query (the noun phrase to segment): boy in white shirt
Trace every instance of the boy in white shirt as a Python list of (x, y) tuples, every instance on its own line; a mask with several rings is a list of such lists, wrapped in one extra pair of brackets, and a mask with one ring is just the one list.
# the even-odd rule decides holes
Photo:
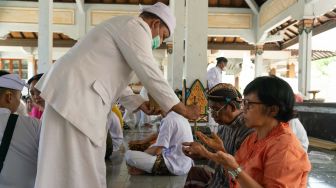
[(176, 113), (171, 111), (162, 119), (159, 132), (160, 133), (151, 135), (149, 138), (139, 141), (134, 141), (129, 143), (144, 143), (152, 141), (156, 139), (156, 142), (143, 152), (139, 151), (128, 150), (125, 155), (126, 161), (129, 167), (129, 173), (132, 175), (137, 175), (147, 173), (151, 173), (155, 175), (166, 175), (170, 174), (179, 175), (183, 175), (188, 173), (193, 163), (192, 159), (184, 155), (182, 151), (182, 142), (192, 142), (193, 138), (191, 128), (189, 123), (187, 119), (180, 115)]

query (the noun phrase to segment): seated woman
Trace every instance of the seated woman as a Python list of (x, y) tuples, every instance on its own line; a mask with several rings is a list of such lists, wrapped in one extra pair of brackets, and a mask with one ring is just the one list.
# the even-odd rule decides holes
[(212, 159), (223, 166), (227, 170), (231, 180), (230, 187), (307, 187), (308, 172), (312, 169), (307, 154), (301, 146), (300, 143), (289, 127), (287, 122), (293, 117), (294, 94), (289, 84), (280, 78), (272, 77), (258, 77), (246, 86), (244, 93), (243, 106), (245, 123), (247, 127), (254, 128), (256, 131), (247, 137), (237, 152), (234, 157), (229, 154), (220, 151), (216, 153), (210, 153)]
[(33, 107), (32, 107), (30, 116), (35, 118), (40, 119), (43, 113), (45, 103), (44, 99), (40, 96), (40, 91), (35, 88), (36, 83), (38, 82), (43, 75), (43, 73), (42, 73), (34, 76), (28, 80), (29, 88), (29, 89), (33, 103)]
[(174, 112), (170, 112), (162, 119), (159, 132), (160, 133), (152, 135), (148, 138), (142, 141), (137, 141), (141, 143), (150, 142), (156, 139), (156, 142), (143, 152), (139, 151), (128, 150), (125, 155), (126, 162), (129, 167), (129, 173), (133, 175), (137, 175), (147, 173), (151, 173), (155, 175), (167, 175), (171, 174), (178, 175), (183, 175), (188, 173), (193, 163), (192, 159), (184, 155), (182, 151), (182, 142), (192, 142), (193, 140), (191, 128), (189, 123), (187, 119), (180, 115)]

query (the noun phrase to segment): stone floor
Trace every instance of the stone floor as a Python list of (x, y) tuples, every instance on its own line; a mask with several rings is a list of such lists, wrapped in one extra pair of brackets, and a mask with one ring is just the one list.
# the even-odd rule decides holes
[[(151, 133), (157, 129), (144, 128), (140, 130), (136, 128), (132, 128), (134, 129), (124, 131), (124, 147), (122, 147), (120, 151), (113, 153), (110, 161), (106, 161), (107, 171), (107, 182), (108, 188), (179, 188), (183, 187), (186, 177), (187, 176), (151, 176), (147, 175), (141, 176), (130, 176), (127, 171), (127, 169), (124, 158), (124, 153), (127, 148), (127, 142), (131, 140), (140, 139)], [(315, 151), (322, 152), (309, 155), (313, 168), (309, 176), (308, 188), (327, 188), (336, 187), (336, 151), (331, 151), (314, 148), (309, 148), (309, 152)], [(331, 160), (328, 159), (333, 156), (334, 158)]]

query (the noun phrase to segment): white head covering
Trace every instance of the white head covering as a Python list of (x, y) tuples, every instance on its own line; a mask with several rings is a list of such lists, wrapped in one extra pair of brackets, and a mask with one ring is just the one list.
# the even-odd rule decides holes
[(168, 27), (170, 34), (171, 37), (173, 33), (176, 25), (176, 20), (171, 10), (168, 6), (163, 3), (159, 2), (157, 2), (157, 3), (153, 5), (148, 7), (144, 7), (144, 8), (140, 6), (141, 12), (147, 12), (152, 13), (156, 15), (164, 21), (164, 22)]
[(22, 91), (23, 87), (28, 87), (23, 79), (22, 81), (17, 74), (7, 74), (0, 77), (0, 87), (12, 89)]

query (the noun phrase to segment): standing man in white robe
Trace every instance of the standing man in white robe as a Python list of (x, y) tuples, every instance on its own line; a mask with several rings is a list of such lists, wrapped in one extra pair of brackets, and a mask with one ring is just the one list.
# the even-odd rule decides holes
[(154, 5), (144, 8), (139, 17), (123, 16), (115, 17), (104, 22), (94, 28), (84, 37), (66, 54), (55, 62), (51, 68), (40, 80), (35, 87), (40, 90), (46, 104), (43, 116), (38, 163), (38, 169), (35, 188), (73, 188), (77, 187), (84, 188), (106, 188), (106, 172), (104, 159), (107, 130), (106, 128), (107, 118), (113, 104), (120, 98), (120, 102), (130, 111), (142, 110), (151, 114), (147, 101), (143, 100), (140, 95), (135, 95), (127, 85), (135, 72), (140, 80), (165, 112), (174, 111), (189, 119), (196, 119), (199, 115), (199, 109), (196, 105), (186, 106), (180, 102), (156, 65), (152, 52), (152, 49), (160, 46), (163, 40), (172, 35), (175, 27), (175, 19), (169, 7), (160, 2)]
[(207, 75), (208, 85), (208, 89), (210, 89), (214, 86), (220, 83), (222, 83), (222, 72), (226, 66), (228, 61), (225, 57), (220, 57), (216, 58), (217, 61), (216, 66), (208, 70)]

